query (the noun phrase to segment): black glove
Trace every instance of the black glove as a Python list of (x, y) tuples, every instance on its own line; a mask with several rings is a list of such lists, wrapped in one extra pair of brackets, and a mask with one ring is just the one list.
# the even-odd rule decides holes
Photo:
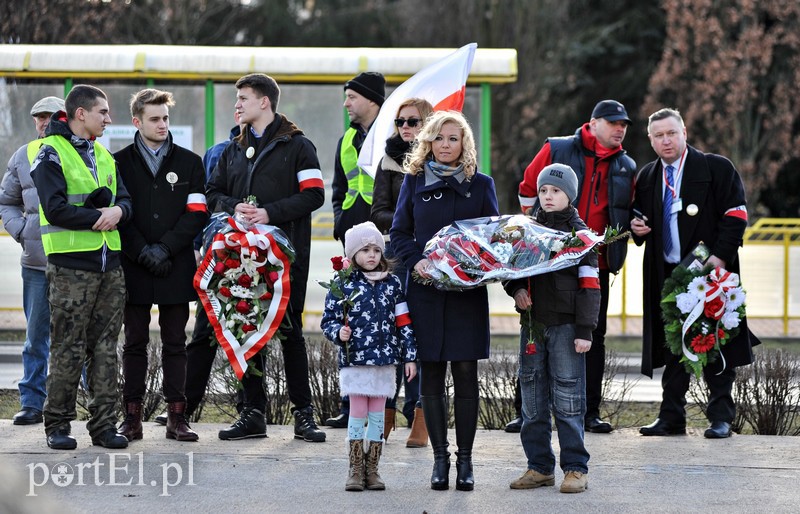
[(138, 260), (140, 264), (147, 268), (150, 272), (155, 273), (155, 268), (160, 265), (165, 261), (169, 261), (170, 254), (167, 246), (162, 243), (153, 243), (145, 246), (140, 253)]
[(158, 278), (165, 278), (171, 273), (172, 263), (171, 259), (166, 259), (156, 266), (150, 270), (153, 275)]

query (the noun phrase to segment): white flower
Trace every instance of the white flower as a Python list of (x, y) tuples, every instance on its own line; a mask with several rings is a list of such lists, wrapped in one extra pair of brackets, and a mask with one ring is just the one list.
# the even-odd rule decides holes
[(724, 328), (728, 330), (738, 327), (741, 321), (737, 312), (733, 311), (724, 313), (720, 321)]
[(234, 329), (236, 325), (236, 323), (233, 319), (226, 321), (226, 325), (228, 329)]
[(497, 260), (503, 263), (503, 264), (507, 264), (512, 254), (512, 245), (509, 243), (497, 243), (492, 245), (493, 253), (497, 256)]
[(559, 240), (554, 240), (556, 241), (553, 241), (550, 248), (553, 252), (557, 253), (561, 251), (564, 247), (564, 243), (563, 242)]
[(253, 298), (253, 293), (248, 289), (242, 286), (238, 285), (232, 285), (230, 288), (231, 294), (233, 297), (245, 299), (249, 299)]
[(737, 287), (728, 290), (726, 294), (727, 298), (726, 311), (730, 312), (735, 310), (745, 303), (746, 295), (744, 291), (741, 287)]
[(676, 300), (677, 306), (680, 309), (681, 313), (686, 314), (692, 311), (697, 304), (701, 301), (693, 294), (688, 292), (684, 292), (686, 293), (681, 293), (676, 296)]
[(697, 277), (692, 280), (687, 287), (687, 291), (695, 296), (699, 300), (705, 299), (706, 294), (708, 290), (708, 286), (705, 275), (700, 277)]

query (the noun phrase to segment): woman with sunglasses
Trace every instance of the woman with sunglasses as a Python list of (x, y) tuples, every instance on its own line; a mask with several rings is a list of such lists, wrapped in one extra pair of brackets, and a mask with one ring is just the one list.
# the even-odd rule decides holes
[[(380, 163), (376, 172), (371, 213), (371, 220), (384, 235), (386, 242), (385, 256), (392, 261), (393, 271), (405, 286), (407, 270), (401, 261), (395, 259), (391, 243), (388, 238), (401, 186), (405, 175), (402, 169), (404, 159), (411, 149), (414, 140), (432, 111), (432, 106), (428, 101), (418, 98), (408, 98), (401, 103), (396, 114), (394, 134), (386, 141), (385, 155)], [(428, 437), (419, 397), (419, 376), (410, 381), (405, 380), (405, 402), (403, 413), (412, 428), (411, 432), (406, 442), (406, 447), (415, 448), (427, 446)], [(387, 399), (385, 417), (384, 436), (385, 440), (394, 426), (397, 398), (397, 392), (394, 397)], [(398, 374), (398, 394), (400, 383), (403, 379), (402, 374)]]
[[(489, 358), (489, 316), (488, 295), (485, 287), (461, 291), (441, 291), (432, 286), (408, 280), (407, 301), (417, 341), (418, 359), (421, 363), (421, 399), (434, 457), (431, 488), (435, 490), (449, 489), (450, 458), (447, 436), (448, 413), (445, 383), (448, 361), (453, 379), (457, 468), (456, 489), (466, 491), (473, 490), (472, 449), (477, 427), (479, 403), (478, 360)], [(417, 143), (403, 165), (407, 175), (402, 185), (390, 233), (395, 254), (423, 278), (432, 278), (428, 271), (430, 263), (423, 254), (424, 246), (439, 229), (457, 220), (499, 215), (494, 181), (490, 177), (478, 172), (475, 145), (471, 128), (461, 113), (453, 111), (439, 111), (431, 115), (417, 137)]]

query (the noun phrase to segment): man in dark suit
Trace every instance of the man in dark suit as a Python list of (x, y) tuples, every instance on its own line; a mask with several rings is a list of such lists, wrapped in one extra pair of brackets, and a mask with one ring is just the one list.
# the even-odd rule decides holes
[(134, 94), (130, 104), (133, 125), (137, 128), (133, 143), (115, 154), (122, 177), (132, 197), (134, 220), (121, 228), (124, 273), (127, 293), (124, 315), (123, 375), (125, 380), (123, 390), (126, 418), (117, 431), (131, 441), (142, 438), (142, 404), (145, 393), (148, 358), (150, 311), (153, 304), (158, 304), (162, 346), (163, 396), (168, 405), (167, 438), (183, 441), (196, 441), (198, 436), (187, 423), (185, 390), (186, 368), (185, 328), (190, 314), (189, 304), (197, 298), (193, 285), (193, 277), (196, 270), (193, 241), (208, 219), (209, 215), (204, 192), (205, 178), (201, 159), (198, 155), (173, 143), (169, 127), (169, 108), (175, 104), (171, 93), (154, 89), (144, 89)]
[[(648, 133), (652, 146), (659, 158), (643, 167), (636, 184), (634, 208), (640, 211), (630, 224), (637, 246), (646, 243), (643, 268), (644, 306), (642, 373), (651, 377), (653, 368), (665, 366), (662, 382), (663, 393), (659, 416), (654, 423), (640, 428), (640, 434), (647, 436), (685, 434), (685, 396), (691, 379), (682, 362), (665, 347), (665, 335), (660, 306), (661, 294), (664, 282), (678, 263), (703, 241), (712, 253), (706, 264), (722, 267), (732, 272), (739, 273), (738, 251), (747, 223), (747, 215), (744, 186), (736, 169), (728, 159), (718, 155), (704, 153), (686, 144), (686, 129), (680, 113), (674, 109), (662, 109), (649, 116)], [(703, 374), (710, 391), (707, 415), (711, 425), (704, 435), (708, 438), (725, 438), (730, 436), (735, 413), (735, 406), (731, 392), (735, 377), (735, 367), (752, 363), (752, 347), (759, 342), (748, 330), (744, 319), (740, 325), (740, 334), (721, 349), (724, 357), (706, 367)]]

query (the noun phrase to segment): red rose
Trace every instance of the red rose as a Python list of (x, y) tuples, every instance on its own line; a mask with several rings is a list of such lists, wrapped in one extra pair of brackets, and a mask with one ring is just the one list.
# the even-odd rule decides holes
[(261, 300), (268, 300), (272, 298), (273, 297), (273, 293), (269, 291), (264, 292), (259, 298)]
[(333, 256), (335, 257), (331, 257), (332, 266), (334, 271), (339, 271), (343, 269), (344, 268), (343, 263), (343, 257), (341, 256)]
[(246, 323), (241, 326), (243, 332), (246, 333), (256, 330), (256, 326), (248, 323)]
[(278, 280), (279, 276), (278, 272), (274, 271), (270, 271), (272, 272), (269, 272), (268, 277), (269, 282), (272, 283), (276, 282)]
[(260, 266), (256, 268), (256, 272), (260, 275), (264, 275), (266, 272), (266, 267), (264, 266)]
[(536, 354), (536, 348), (535, 343), (531, 341), (526, 344), (525, 353), (527, 355), (531, 355)]
[(242, 274), (238, 279), (238, 284), (243, 287), (248, 288), (252, 285), (252, 279), (249, 275), (245, 274)]
[(214, 265), (213, 271), (217, 274), (223, 274), (226, 269), (225, 263), (223, 262), (218, 262)]
[(724, 303), (721, 297), (719, 296), (710, 301), (706, 302), (704, 306), (704, 315), (709, 318), (715, 320), (719, 320), (724, 313)]
[(726, 334), (723, 329), (719, 328), (717, 332), (717, 339), (722, 340), (726, 338)]
[(226, 260), (225, 261), (225, 265), (228, 269), (232, 269), (240, 267), (239, 266), (239, 261), (235, 259), (230, 258)]
[(236, 311), (242, 314), (246, 314), (250, 312), (250, 307), (248, 303), (244, 300), (240, 300), (236, 305), (235, 307)]
[(227, 287), (221, 287), (219, 290), (219, 294), (226, 297), (230, 297), (231, 296), (231, 292), (229, 288)]

